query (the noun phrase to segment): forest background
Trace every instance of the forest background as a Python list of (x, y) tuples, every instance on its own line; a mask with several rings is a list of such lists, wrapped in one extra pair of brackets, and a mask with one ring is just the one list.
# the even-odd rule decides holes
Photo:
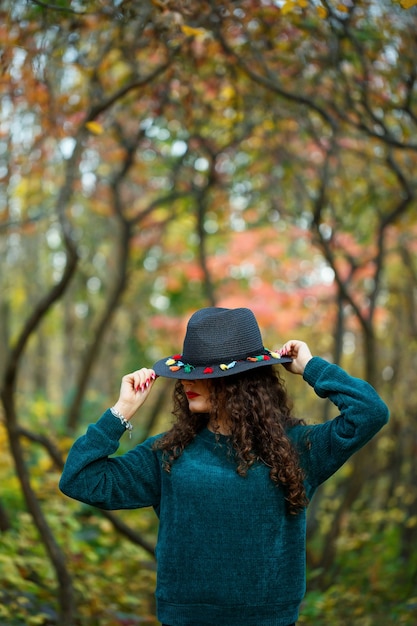
[[(412, 2), (341, 0), (240, 1), (5, 0), (1, 1), (0, 222), (0, 440), (0, 623), (5, 626), (31, 625), (92, 626), (155, 624), (154, 603), (156, 519), (152, 511), (103, 512), (66, 499), (56, 485), (72, 440), (116, 400), (122, 374), (177, 350), (190, 312), (204, 305), (251, 306), (257, 315), (268, 347), (276, 348), (292, 336), (306, 340), (314, 351), (373, 383), (391, 409), (390, 424), (321, 489), (310, 506), (308, 522), (308, 589), (298, 624), (326, 626), (417, 624), (417, 261), (416, 173), (417, 169), (417, 14)], [(152, 398), (136, 420), (132, 440), (122, 438), (121, 452), (170, 424), (170, 385), (160, 379)], [(296, 414), (312, 422), (330, 419), (334, 411), (301, 382), (288, 377)]]

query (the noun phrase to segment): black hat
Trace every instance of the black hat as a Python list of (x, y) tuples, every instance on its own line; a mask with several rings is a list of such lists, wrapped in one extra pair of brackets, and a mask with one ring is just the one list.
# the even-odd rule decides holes
[(279, 353), (270, 351), (264, 348), (260, 331), (255, 317), (252, 311), (246, 308), (231, 309), (216, 307), (207, 307), (199, 310), (192, 315), (188, 323), (182, 354), (176, 354), (157, 361), (152, 367), (158, 376), (181, 379), (197, 379), (216, 378), (237, 374), (257, 367), (292, 362), (291, 358), (286, 356), (281, 357)]

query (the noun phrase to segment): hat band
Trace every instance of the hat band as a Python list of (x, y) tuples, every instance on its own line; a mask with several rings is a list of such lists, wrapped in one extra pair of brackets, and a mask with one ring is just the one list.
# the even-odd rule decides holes
[[(268, 361), (272, 358), (277, 359), (281, 356), (279, 353), (270, 351), (265, 348), (265, 354), (254, 356), (250, 356), (245, 359), (234, 360), (228, 363), (221, 363), (217, 365), (204, 367), (203, 374), (212, 374), (218, 366), (219, 370), (225, 371), (231, 369), (239, 362), (247, 361), (252, 362)], [(182, 369), (187, 374), (191, 373), (196, 367), (188, 363), (184, 363), (182, 360), (182, 355), (177, 354), (169, 358), (164, 364), (173, 372), (176, 372)]]

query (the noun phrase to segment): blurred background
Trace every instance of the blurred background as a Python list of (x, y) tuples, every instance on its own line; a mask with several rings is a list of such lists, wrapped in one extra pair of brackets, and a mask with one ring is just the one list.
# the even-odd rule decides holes
[[(417, 178), (417, 10), (412, 1), (202, 0), (3, 0), (0, 4), (0, 394), (0, 623), (5, 626), (96, 626), (157, 624), (154, 607), (156, 517), (152, 510), (103, 512), (69, 500), (56, 487), (70, 443), (116, 401), (122, 375), (180, 349), (188, 315), (201, 306), (250, 306), (258, 318), (267, 348), (274, 349), (292, 337), (307, 341), (312, 350), (374, 385), (392, 410), (390, 424), (318, 492), (310, 506), (308, 522), (308, 588), (298, 624), (322, 626), (417, 625)], [(120, 452), (170, 425), (171, 382), (161, 380), (135, 422), (132, 440), (122, 437)], [(334, 410), (302, 382), (287, 377), (296, 415), (311, 423), (333, 418)]]

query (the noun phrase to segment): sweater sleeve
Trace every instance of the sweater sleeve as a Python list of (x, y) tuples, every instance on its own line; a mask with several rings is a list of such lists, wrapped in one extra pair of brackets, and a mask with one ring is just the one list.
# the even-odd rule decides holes
[(313, 357), (307, 364), (303, 376), (307, 383), (311, 385), (318, 396), (322, 398), (329, 398), (336, 406), (340, 412), (339, 416), (322, 424), (300, 427), (296, 427), (298, 444), (304, 468), (307, 474), (307, 480), (313, 489), (326, 480), (347, 461), (349, 457), (362, 447), (387, 423), (389, 416), (388, 408), (372, 386), (365, 381), (351, 376), (338, 366), (330, 363), (319, 357)]
[(123, 455), (110, 457), (118, 450), (120, 437), (125, 431), (124, 426), (107, 410), (97, 422), (89, 426), (85, 434), (76, 440), (70, 449), (59, 484), (61, 491), (69, 497), (100, 508), (111, 510), (137, 508), (149, 506), (159, 509), (161, 468), (160, 460), (156, 451), (151, 448), (155, 438), (150, 438)]

